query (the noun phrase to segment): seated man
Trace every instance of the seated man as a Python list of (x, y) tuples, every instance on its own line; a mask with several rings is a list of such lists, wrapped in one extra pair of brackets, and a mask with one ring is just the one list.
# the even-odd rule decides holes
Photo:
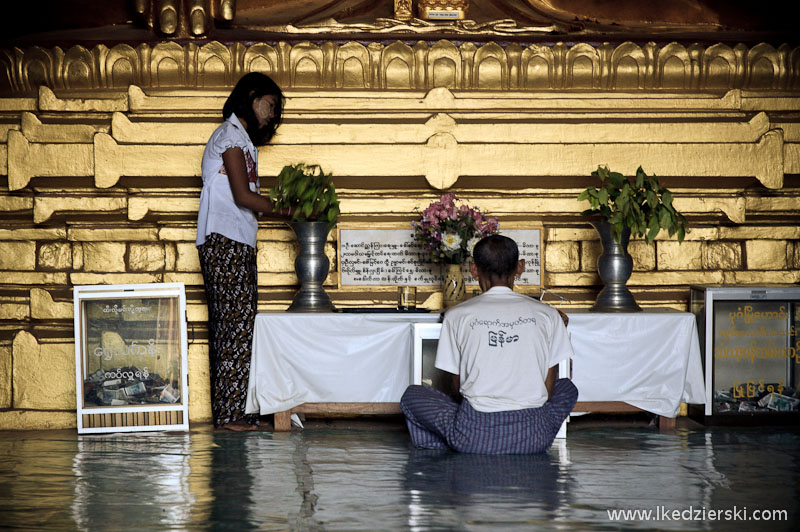
[(494, 454), (522, 454), (543, 452), (550, 447), (563, 422), (574, 407), (579, 392), (569, 379), (557, 379), (557, 363), (574, 355), (562, 318), (557, 310), (530, 297), (513, 292), (514, 279), (524, 271), (524, 260), (520, 260), (516, 243), (508, 237), (493, 235), (481, 240), (474, 248), (471, 272), (484, 293), (446, 311), (434, 364), (437, 368), (454, 374), (462, 399), (459, 403), (438, 390), (417, 385), (409, 386), (400, 402), (415, 447), (453, 449), (460, 452)]

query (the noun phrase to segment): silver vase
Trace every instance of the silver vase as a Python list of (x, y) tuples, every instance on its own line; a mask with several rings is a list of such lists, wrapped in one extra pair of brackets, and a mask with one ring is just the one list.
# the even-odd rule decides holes
[(603, 251), (597, 262), (598, 272), (605, 285), (598, 295), (595, 303), (590, 310), (601, 312), (634, 312), (641, 311), (632, 294), (627, 288), (626, 283), (633, 271), (633, 259), (627, 252), (630, 235), (630, 229), (624, 228), (619, 244), (614, 238), (611, 224), (597, 221), (591, 223), (600, 235)]
[(290, 225), (296, 236), (299, 244), (299, 253), (295, 261), (295, 271), (301, 285), (288, 310), (295, 312), (325, 312), (334, 310), (333, 302), (322, 286), (329, 272), (330, 262), (325, 254), (324, 249), (329, 229), (327, 222), (291, 222)]

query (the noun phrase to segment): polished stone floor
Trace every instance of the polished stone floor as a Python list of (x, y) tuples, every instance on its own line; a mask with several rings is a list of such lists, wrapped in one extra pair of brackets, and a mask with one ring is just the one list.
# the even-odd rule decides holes
[[(383, 422), (312, 423), (303, 431), (290, 434), (213, 432), (207, 427), (193, 427), (190, 433), (139, 433), (78, 436), (74, 431), (0, 432), (0, 527), (20, 530), (153, 531), (177, 530), (416, 531), (622, 530), (799, 530), (800, 516), (800, 428), (681, 428), (668, 434), (642, 423), (571, 423), (570, 436), (539, 456), (480, 456), (411, 449), (405, 429), (397, 419)], [(651, 511), (651, 521), (645, 515), (611, 516), (613, 510)], [(783, 510), (768, 521), (754, 520), (758, 512)]]

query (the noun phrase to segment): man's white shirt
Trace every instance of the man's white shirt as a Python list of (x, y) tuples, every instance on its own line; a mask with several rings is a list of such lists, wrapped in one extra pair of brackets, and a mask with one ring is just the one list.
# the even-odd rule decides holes
[(548, 399), (545, 379), (549, 368), (574, 355), (561, 315), (553, 308), (530, 297), (514, 292), (509, 288), (495, 286), (484, 293), (450, 309), (445, 313), (434, 366), (448, 372), (460, 375), (462, 396), (469, 401), (474, 409), (483, 412), (492, 412), (541, 407)]

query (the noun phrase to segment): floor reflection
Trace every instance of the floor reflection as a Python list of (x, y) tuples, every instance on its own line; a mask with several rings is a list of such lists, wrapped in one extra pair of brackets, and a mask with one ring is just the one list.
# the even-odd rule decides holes
[(125, 434), (78, 436), (77, 449), (73, 460), (74, 490), (71, 513), (78, 530), (123, 530), (130, 526), (132, 520), (143, 520), (150, 526), (168, 529), (193, 523), (192, 512), (195, 500), (189, 486), (190, 469), (189, 462), (191, 441), (189, 433), (166, 436), (155, 433)]
[[(203, 426), (188, 433), (143, 433), (78, 436), (70, 431), (0, 433), (0, 527), (24, 530), (193, 530), (306, 530), (423, 531), (450, 530), (794, 530), (800, 518), (797, 501), (800, 488), (800, 429), (731, 429), (681, 430), (667, 435), (645, 427), (603, 427), (571, 431), (567, 440), (558, 443), (546, 454), (534, 456), (481, 456), (412, 449), (402, 425), (385, 429), (333, 428), (322, 426), (291, 434), (253, 433), (215, 433)], [(610, 509), (654, 509), (739, 510), (738, 520), (713, 519), (683, 520), (608, 519)], [(785, 520), (757, 521), (743, 519), (742, 510), (786, 510)]]
[(571, 480), (568, 475), (561, 475), (558, 457), (551, 453), (536, 455), (515, 455), (495, 456), (460, 454), (441, 451), (411, 450), (404, 474), (404, 489), (408, 497), (410, 530), (424, 531), (448, 528), (460, 522), (493, 524), (508, 530), (521, 526), (546, 523), (558, 517), (558, 510), (568, 501)]

